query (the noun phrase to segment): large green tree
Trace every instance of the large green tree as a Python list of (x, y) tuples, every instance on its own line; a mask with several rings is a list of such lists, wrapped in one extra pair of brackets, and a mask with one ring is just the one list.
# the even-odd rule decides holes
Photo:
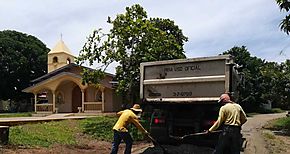
[(288, 36), (289, 35), (290, 29), (290, 16), (289, 12), (290, 8), (290, 4), (289, 0), (276, 0), (277, 3), (280, 8), (281, 11), (286, 11), (287, 13), (287, 14), (283, 20), (281, 21), (280, 26), (281, 30), (285, 32)]
[(102, 72), (106, 70), (107, 66), (113, 62), (117, 62), (119, 64), (116, 68), (116, 80), (118, 81), (117, 92), (122, 95), (124, 99), (130, 103), (138, 100), (139, 96), (140, 75), (139, 66), (141, 62), (185, 58), (183, 46), (187, 39), (183, 34), (182, 31), (172, 20), (159, 18), (148, 18), (147, 13), (140, 5), (137, 4), (130, 7), (126, 7), (126, 12), (123, 14), (118, 14), (114, 20), (109, 17), (107, 22), (112, 25), (110, 32), (106, 34), (100, 29), (93, 32), (84, 46), (79, 56), (78, 63), (82, 64), (87, 60), (91, 66), (95, 62), (103, 64), (102, 67), (93, 72), (88, 70), (83, 71), (83, 81), (87, 83), (98, 83), (103, 76)]
[(227, 51), (222, 54), (230, 54), (233, 56), (236, 63), (241, 66), (238, 71), (242, 73), (244, 77), (245, 83), (244, 81), (244, 85), (240, 85), (239, 89), (238, 87), (239, 92), (239, 96), (238, 100), (248, 111), (252, 111), (259, 107), (259, 104), (263, 102), (261, 98), (262, 93), (260, 92), (263, 87), (262, 86), (262, 79), (263, 81), (262, 75), (260, 71), (264, 64), (264, 61), (259, 58), (255, 57), (252, 57), (250, 53), (246, 47), (242, 46), (243, 47), (234, 47)]
[(247, 48), (244, 46), (240, 47), (234, 47), (227, 51), (222, 54), (230, 54), (234, 56), (235, 62), (241, 66), (238, 70), (240, 72), (244, 75), (245, 84), (241, 85), (238, 89), (240, 95), (238, 99), (239, 103), (243, 105), (247, 111), (261, 111), (261, 103), (266, 103), (271, 102), (273, 107), (285, 108), (289, 108), (290, 100), (290, 61), (288, 60), (280, 64), (276, 62), (268, 62), (257, 57), (251, 55)]
[[(9, 99), (15, 102), (23, 103), (29, 99), (29, 96), (25, 93), (22, 92), (23, 89), (29, 86), (31, 80), (45, 74), (47, 69), (47, 54), (49, 50), (40, 40), (33, 36), (25, 34), (20, 32), (8, 30), (3, 30), (5, 31), (0, 31), (0, 80), (1, 78), (0, 87), (0, 100), (7, 100)], [(16, 104), (17, 106), (21, 104)]]

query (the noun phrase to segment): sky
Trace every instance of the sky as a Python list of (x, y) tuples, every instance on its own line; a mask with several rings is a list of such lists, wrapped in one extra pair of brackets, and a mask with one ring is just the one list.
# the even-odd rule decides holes
[[(226, 51), (235, 46), (246, 46), (252, 55), (269, 61), (282, 62), (290, 57), (290, 37), (281, 31), (279, 27), (280, 22), (285, 17), (285, 12), (281, 12), (275, 1), (276, 0), (180, 0), (176, 1), (170, 0), (0, 0), (0, 31), (5, 30), (14, 30), (34, 36), (41, 40), (48, 48), (52, 49), (61, 38), (76, 57), (87, 39), (93, 30), (101, 28), (108, 32), (110, 25), (106, 22), (109, 16), (113, 19), (119, 14), (125, 13), (125, 8), (139, 3), (145, 10), (149, 17), (158, 17), (173, 20), (189, 39), (184, 46), (186, 56), (189, 58), (209, 56), (214, 56)], [(114, 68), (110, 67), (108, 71), (114, 74)], [(284, 54), (279, 54), (282, 49)]]

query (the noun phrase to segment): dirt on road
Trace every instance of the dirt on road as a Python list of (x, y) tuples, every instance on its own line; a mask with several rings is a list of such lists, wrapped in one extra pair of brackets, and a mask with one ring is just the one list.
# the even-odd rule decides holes
[(262, 128), (268, 121), (279, 118), (284, 117), (286, 117), (286, 113), (280, 113), (278, 114), (264, 114), (256, 115), (252, 117), (249, 117), (247, 122), (243, 125), (242, 130), (243, 137), (245, 137), (247, 142), (247, 146), (244, 152), (246, 154), (269, 154), (269, 150), (267, 149), (267, 145), (264, 139), (263, 134), (263, 128)]
[[(90, 141), (83, 145), (73, 146), (55, 145), (51, 147), (47, 148), (40, 147), (38, 148), (18, 147), (7, 146), (5, 147), (0, 147), (0, 154), (109, 154), (111, 151), (111, 143), (109, 142), (103, 141), (99, 141), (93, 140), (95, 141)], [(149, 147), (147, 146), (153, 146), (152, 144), (145, 141), (146, 142), (141, 141), (143, 142), (135, 142), (132, 149), (132, 153), (139, 153), (143, 152), (143, 150), (141, 151), (139, 150), (144, 149)], [(119, 148), (119, 153), (124, 153), (125, 145), (126, 144), (121, 144)]]
[[(246, 147), (242, 153), (245, 154), (269, 154), (274, 152), (272, 151), (277, 151), (270, 148), (270, 146), (274, 146), (268, 144), (272, 144), (274, 143), (270, 142), (264, 140), (268, 138), (265, 138), (263, 132), (268, 130), (263, 129), (263, 127), (268, 121), (286, 116), (286, 113), (280, 113), (278, 114), (264, 114), (256, 115), (252, 117), (248, 117), (248, 121), (243, 125), (242, 130), (243, 137), (246, 138)], [(179, 154), (179, 153), (184, 154), (201, 154), (199, 153), (205, 154), (212, 153), (213, 149), (204, 147), (199, 147), (192, 145), (182, 145), (180, 146), (172, 147), (168, 146), (165, 148), (169, 149), (170, 153)], [(159, 148), (150, 147), (150, 148), (145, 149), (143, 154), (153, 154), (162, 153), (162, 150)], [(277, 139), (275, 142), (278, 140), (279, 141), (283, 141), (283, 143), (290, 143), (289, 137), (283, 136), (277, 136)], [(289, 152), (284, 150), (282, 153)], [(273, 148), (280, 148), (280, 146), (276, 147)], [(287, 150), (287, 145), (286, 148)]]
[[(110, 153), (111, 149), (111, 142), (92, 140), (87, 139), (83, 138), (80, 145), (74, 146), (55, 145), (49, 148), (39, 148), (15, 147), (8, 146), (4, 147), (0, 147), (0, 154), (53, 154), (100, 154), (106, 154)], [(271, 142), (265, 142), (264, 140), (263, 133), (264, 129), (262, 127), (270, 120), (286, 116), (286, 113), (279, 114), (268, 114), (256, 115), (252, 117), (249, 117), (247, 122), (242, 128), (243, 137), (245, 137), (247, 142), (247, 146), (243, 154), (267, 154), (271, 153), (267, 144), (271, 144)], [(175, 146), (165, 145), (166, 149), (170, 151), (170, 153), (183, 154), (201, 154), (199, 153), (206, 154), (212, 153), (213, 149), (205, 147), (200, 147), (192, 145), (183, 145)], [(132, 153), (135, 154), (163, 154), (161, 147), (155, 147), (152, 143), (145, 141), (140, 142), (134, 142)], [(123, 153), (125, 146), (124, 144), (120, 144), (119, 153)], [(288, 138), (285, 139), (289, 142)]]

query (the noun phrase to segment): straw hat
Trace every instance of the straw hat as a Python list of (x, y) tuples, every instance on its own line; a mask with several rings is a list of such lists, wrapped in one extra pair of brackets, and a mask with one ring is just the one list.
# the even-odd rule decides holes
[(132, 108), (129, 108), (132, 110), (138, 112), (142, 112), (142, 110), (139, 104), (134, 104)]

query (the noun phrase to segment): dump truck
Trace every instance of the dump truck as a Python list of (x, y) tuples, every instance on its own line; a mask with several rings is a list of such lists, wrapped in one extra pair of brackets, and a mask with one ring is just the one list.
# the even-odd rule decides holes
[(241, 80), (239, 74), (236, 69), (236, 65), (233, 60), (233, 57), (229, 55), (222, 55), (218, 56), (184, 59), (171, 60), (148, 62), (140, 63), (140, 96), (142, 101), (141, 105), (144, 111), (142, 117), (149, 122), (149, 130), (151, 135), (160, 143), (165, 144), (180, 143), (181, 141), (175, 139), (190, 134), (202, 134), (200, 135), (193, 135), (182, 140), (182, 142), (189, 142), (192, 144), (196, 144), (212, 146), (215, 145), (218, 139), (219, 133), (213, 133), (204, 135), (202, 132), (209, 129), (217, 119), (219, 110), (221, 106), (218, 102), (220, 94), (227, 92), (230, 93), (233, 99), (238, 96), (237, 87)]

